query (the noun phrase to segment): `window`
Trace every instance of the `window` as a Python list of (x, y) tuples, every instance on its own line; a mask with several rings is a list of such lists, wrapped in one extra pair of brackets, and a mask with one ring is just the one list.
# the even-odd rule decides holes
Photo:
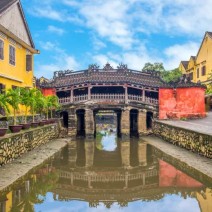
[(193, 72), (189, 73), (189, 76), (190, 80), (193, 80)]
[(0, 59), (3, 60), (4, 58), (4, 43), (1, 39), (0, 41)]
[(32, 71), (32, 55), (26, 55), (26, 71)]
[(12, 86), (13, 91), (14, 90), (18, 88), (17, 86), (13, 85)]
[(0, 93), (4, 93), (5, 91), (5, 85), (0, 83)]
[(9, 48), (9, 62), (11, 65), (15, 65), (15, 61), (16, 63), (15, 58), (15, 48), (14, 47), (10, 45)]
[(203, 66), (202, 69), (202, 76), (205, 76), (206, 74), (206, 66)]
[(197, 70), (197, 78), (199, 78), (199, 67)]

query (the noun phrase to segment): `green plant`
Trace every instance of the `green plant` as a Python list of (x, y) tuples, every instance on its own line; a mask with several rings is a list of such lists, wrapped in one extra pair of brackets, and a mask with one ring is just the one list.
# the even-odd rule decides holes
[(22, 88), (20, 89), (21, 99), (21, 104), (25, 106), (24, 122), (25, 123), (27, 123), (27, 116), (28, 110), (30, 106), (31, 102), (30, 90), (26, 88)]
[(17, 112), (19, 109), (19, 104), (21, 103), (20, 88), (17, 88), (13, 89), (9, 89), (6, 94), (7, 101), (9, 105), (13, 108), (13, 125), (16, 125), (17, 121), (16, 120), (16, 116)]
[(9, 107), (8, 106), (8, 102), (7, 95), (4, 93), (0, 93), (0, 108), (4, 110), (6, 114), (6, 115), (10, 113)]
[(49, 117), (49, 110), (50, 112), (51, 119), (53, 117), (52, 114), (53, 114), (53, 110), (58, 109), (60, 107), (58, 99), (58, 97), (54, 95), (50, 96), (46, 96), (45, 98), (46, 104), (46, 109), (47, 121)]
[(38, 110), (39, 106), (38, 108), (38, 102), (40, 105), (40, 101), (39, 101), (42, 96), (43, 96), (40, 90), (39, 90), (35, 88), (29, 90), (30, 108), (32, 116), (33, 122), (35, 121), (35, 114)]

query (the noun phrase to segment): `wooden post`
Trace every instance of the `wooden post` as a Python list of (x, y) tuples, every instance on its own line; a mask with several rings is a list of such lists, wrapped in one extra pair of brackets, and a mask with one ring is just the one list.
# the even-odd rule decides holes
[(127, 85), (124, 86), (125, 92), (125, 103), (128, 103), (128, 89)]
[(71, 91), (70, 95), (71, 99), (71, 104), (73, 101), (73, 96), (74, 98), (73, 94), (74, 96), (73, 87), (71, 87)]
[(91, 87), (89, 83), (88, 88), (88, 100), (91, 100)]
[(142, 101), (145, 102), (145, 88), (143, 86), (142, 95)]

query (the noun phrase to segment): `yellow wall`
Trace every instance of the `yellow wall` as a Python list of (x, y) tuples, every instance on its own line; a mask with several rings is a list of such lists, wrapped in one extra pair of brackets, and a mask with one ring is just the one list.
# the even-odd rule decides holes
[[(212, 72), (212, 38), (207, 35), (206, 34), (204, 41), (203, 39), (202, 47), (200, 49), (196, 59), (196, 69), (195, 71), (196, 73), (198, 66), (200, 71), (200, 76), (197, 80), (197, 81), (200, 80), (202, 82), (207, 80), (208, 76), (208, 74)], [(206, 67), (206, 75), (204, 76), (201, 75), (201, 67), (205, 65)]]
[(9, 212), (11, 210), (12, 206), (12, 191), (7, 194), (6, 208), (6, 212)]
[[(7, 89), (11, 88), (13, 84), (14, 85), (20, 87), (32, 87), (33, 85), (33, 70), (31, 71), (26, 71), (26, 59), (27, 51), (25, 48), (18, 44), (13, 45), (15, 44), (10, 43), (8, 37), (4, 38), (0, 36), (0, 39), (4, 41), (4, 58), (2, 61), (0, 58), (0, 74), (13, 78), (13, 79), (7, 79), (1, 76), (0, 77), (0, 83), (5, 84)], [(10, 45), (14, 46), (16, 50), (15, 51), (16, 64), (12, 66), (9, 62), (9, 45)], [(13, 80), (14, 79), (16, 79), (23, 82), (20, 82)], [(33, 63), (32, 66), (33, 68)]]
[[(193, 82), (198, 82), (199, 80), (203, 83), (208, 80), (209, 75), (212, 71), (212, 39), (206, 32), (206, 34), (203, 40), (198, 53), (196, 57), (195, 61), (191, 58), (190, 58), (188, 66), (185, 72), (181, 62), (179, 67), (180, 71), (184, 74), (186, 71), (186, 74), (193, 72)], [(202, 76), (202, 68), (205, 64), (206, 68), (206, 75), (204, 76)], [(199, 78), (197, 78), (197, 70), (199, 67)]]
[(179, 70), (183, 73), (181, 74), (186, 74), (186, 70), (182, 63), (180, 63), (179, 68)]
[[(8, 37), (5, 35), (4, 37), (0, 36), (0, 38), (4, 43), (4, 58), (2, 61), (0, 58), (0, 79), (0, 83), (6, 85), (5, 89), (7, 90), (13, 87), (12, 86), (12, 85), (20, 87), (33, 87), (33, 55), (32, 58), (32, 70), (30, 71), (26, 71), (26, 56), (27, 54), (31, 54), (27, 49), (23, 47), (19, 44), (15, 42), (11, 43)], [(11, 45), (16, 48), (15, 49), (15, 65), (11, 65), (9, 62), (9, 46)], [(20, 106), (20, 111), (17, 112), (20, 114), (24, 114), (25, 108), (26, 107)], [(7, 76), (5, 77), (1, 76), (2, 75)], [(10, 78), (12, 79), (7, 79)]]
[(197, 199), (199, 203), (201, 210), (201, 212), (207, 212), (212, 211), (212, 189), (207, 188), (205, 193), (202, 194), (198, 193), (197, 194)]

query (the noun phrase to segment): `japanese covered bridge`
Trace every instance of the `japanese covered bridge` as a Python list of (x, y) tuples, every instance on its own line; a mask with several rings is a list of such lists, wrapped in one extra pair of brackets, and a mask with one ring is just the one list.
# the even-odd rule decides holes
[[(139, 135), (146, 134), (151, 129), (152, 119), (159, 117), (163, 118), (167, 118), (167, 114), (180, 111), (176, 108), (167, 108), (167, 103), (174, 98), (177, 101), (176, 93), (178, 92), (175, 87), (165, 84), (161, 78), (159, 72), (153, 71), (137, 71), (128, 69), (127, 65), (120, 64), (115, 70), (108, 62), (102, 70), (96, 65), (90, 65), (88, 69), (80, 71), (56, 71), (52, 80), (49, 81), (40, 85), (45, 96), (55, 94), (59, 97), (59, 101), (62, 106), (61, 116), (63, 116), (64, 126), (68, 128), (68, 132), (70, 136), (83, 135), (87, 137), (93, 137), (95, 134), (95, 118), (98, 113), (115, 114), (117, 118), (117, 131), (120, 136)], [(196, 87), (196, 89), (200, 89), (204, 97), (204, 90), (198, 86), (194, 86), (192, 82), (192, 86)], [(188, 90), (188, 86), (183, 85), (177, 87), (186, 87)], [(188, 91), (188, 96), (193, 92)], [(159, 105), (161, 106), (161, 110), (159, 110)], [(160, 104), (158, 103), (161, 98)], [(163, 96), (163, 102), (161, 96)]]

